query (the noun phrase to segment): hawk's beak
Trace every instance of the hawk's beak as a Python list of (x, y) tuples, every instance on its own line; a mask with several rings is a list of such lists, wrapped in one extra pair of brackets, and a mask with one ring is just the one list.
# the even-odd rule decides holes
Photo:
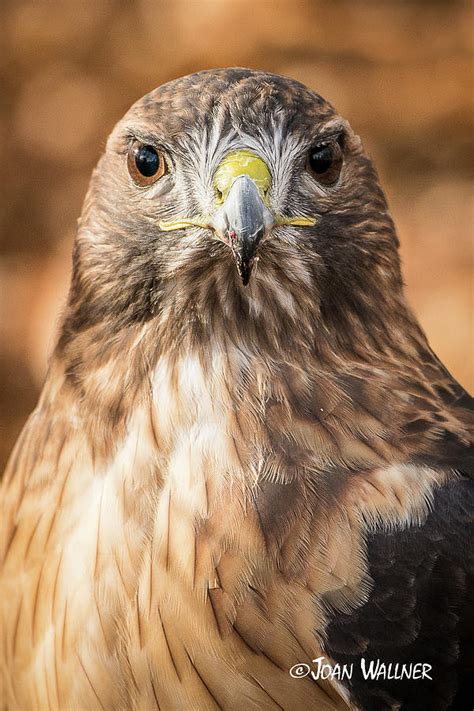
[(210, 225), (219, 237), (229, 245), (233, 253), (239, 274), (244, 285), (248, 284), (256, 256), (258, 246), (262, 238), (269, 232), (276, 222), (272, 212), (266, 207), (256, 184), (249, 175), (244, 174), (237, 177), (234, 181), (221, 208), (217, 210), (211, 219)]
[(268, 206), (268, 195), (271, 184), (271, 175), (267, 165), (261, 158), (247, 150), (239, 150), (228, 154), (221, 162), (216, 171), (214, 178), (214, 185), (216, 192), (216, 202), (219, 207), (211, 218), (210, 226), (214, 231), (231, 249), (235, 259), (238, 271), (244, 285), (248, 284), (259, 243), (275, 224), (275, 218)]

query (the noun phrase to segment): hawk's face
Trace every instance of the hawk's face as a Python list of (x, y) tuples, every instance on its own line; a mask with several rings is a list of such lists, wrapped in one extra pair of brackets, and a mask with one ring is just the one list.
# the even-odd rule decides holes
[[(278, 321), (299, 322), (303, 308), (331, 328), (341, 319), (351, 325), (354, 314), (368, 318), (401, 289), (393, 226), (375, 174), (351, 128), (327, 102), (298, 83), (275, 75), (237, 69), (204, 72), (169, 83), (139, 100), (115, 128), (94, 176), (83, 214), (77, 245), (71, 305), (77, 304), (75, 320), (82, 327), (109, 317), (109, 326), (148, 321), (163, 313), (205, 324), (218, 318), (225, 329), (248, 316), (261, 322), (278, 313)], [(68, 325), (74, 329), (74, 307)]]

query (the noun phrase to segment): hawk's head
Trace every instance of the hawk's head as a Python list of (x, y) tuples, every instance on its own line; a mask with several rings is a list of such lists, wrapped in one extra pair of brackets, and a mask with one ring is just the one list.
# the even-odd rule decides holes
[(81, 222), (75, 252), (73, 285), (63, 339), (102, 323), (110, 334), (137, 323), (166, 324), (175, 341), (188, 336), (208, 339), (219, 333), (233, 333), (237, 340), (243, 331), (278, 342), (282, 334), (303, 338), (310, 333), (338, 341), (350, 339), (358, 328), (375, 336), (400, 309), (401, 289), (396, 236), (374, 169), (350, 127), (325, 100), (297, 82), (277, 75), (243, 69), (225, 69), (201, 72), (166, 84), (137, 102), (115, 128), (92, 179)]

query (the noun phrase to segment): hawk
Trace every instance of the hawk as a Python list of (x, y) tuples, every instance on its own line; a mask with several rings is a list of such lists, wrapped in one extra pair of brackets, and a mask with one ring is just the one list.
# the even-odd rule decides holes
[[(468, 544), (473, 508), (469, 426), (472, 401), (434, 355), (404, 298), (395, 229), (373, 167), (351, 127), (324, 99), (290, 78), (246, 69), (204, 71), (166, 84), (139, 100), (116, 126), (92, 177), (75, 241), (70, 295), (43, 392), (14, 449), (1, 486), (0, 656), (2, 709), (200, 709), (459, 709), (468, 704), (469, 651), (472, 617), (472, 549)], [(365, 678), (372, 662), (379, 671)]]

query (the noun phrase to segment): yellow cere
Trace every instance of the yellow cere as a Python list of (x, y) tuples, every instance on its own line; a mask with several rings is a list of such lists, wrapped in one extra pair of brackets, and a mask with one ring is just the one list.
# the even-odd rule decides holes
[(267, 165), (262, 159), (250, 151), (244, 149), (229, 153), (221, 162), (216, 171), (214, 178), (214, 187), (216, 188), (217, 196), (216, 203), (223, 204), (236, 178), (242, 175), (247, 175), (255, 182), (264, 203), (268, 206), (268, 195), (272, 182), (271, 175)]

